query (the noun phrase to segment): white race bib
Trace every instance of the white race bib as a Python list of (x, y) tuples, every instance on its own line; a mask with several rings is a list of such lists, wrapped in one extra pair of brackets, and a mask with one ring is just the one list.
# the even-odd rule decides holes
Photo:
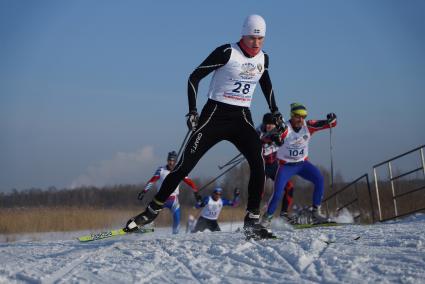
[(217, 220), (222, 209), (223, 205), (222, 199), (220, 198), (216, 201), (214, 201), (210, 196), (208, 202), (202, 210), (201, 215), (204, 218), (212, 220)]
[(231, 44), (232, 49), (230, 59), (225, 65), (214, 71), (214, 74), (210, 84), (208, 95), (210, 99), (228, 104), (246, 107), (250, 107), (252, 99), (256, 86), (264, 71), (264, 67), (265, 57), (263, 52), (261, 51), (255, 56), (251, 58), (246, 57), (237, 44)]
[(284, 140), (283, 145), (279, 149), (277, 155), (278, 159), (283, 160), (286, 162), (290, 163), (304, 161), (308, 156), (308, 150), (309, 142), (311, 135), (305, 122), (301, 129), (297, 132), (294, 131), (290, 123), (291, 122), (287, 122), (288, 128), (288, 133)]

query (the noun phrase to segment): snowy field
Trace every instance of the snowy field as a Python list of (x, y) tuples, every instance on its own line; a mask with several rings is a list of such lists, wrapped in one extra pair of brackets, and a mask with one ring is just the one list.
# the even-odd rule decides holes
[[(0, 283), (7, 283), (170, 283), (378, 283), (425, 283), (425, 215), (415, 215), (405, 220), (366, 226), (356, 225), (298, 230), (294, 230), (286, 225), (274, 223), (275, 231), (281, 240), (245, 241), (241, 233), (228, 232), (169, 235), (168, 230), (147, 234), (135, 234), (87, 243), (80, 243), (73, 239), (79, 233), (38, 235), (38, 241), (21, 240), (10, 243), (0, 243)], [(52, 240), (61, 236), (62, 240)]]

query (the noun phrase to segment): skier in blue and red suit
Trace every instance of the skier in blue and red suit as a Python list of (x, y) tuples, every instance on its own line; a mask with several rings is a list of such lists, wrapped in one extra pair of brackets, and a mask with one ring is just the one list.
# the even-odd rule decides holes
[(273, 195), (269, 202), (267, 211), (262, 218), (262, 225), (266, 227), (270, 227), (271, 220), (279, 202), (284, 193), (284, 189), (286, 184), (292, 176), (298, 175), (314, 184), (314, 189), (311, 213), (313, 223), (323, 223), (328, 222), (328, 219), (321, 215), (319, 211), (324, 190), (324, 184), (323, 177), (318, 168), (308, 161), (308, 148), (310, 139), (313, 133), (336, 126), (336, 115), (333, 113), (329, 113), (326, 120), (311, 120), (305, 121), (307, 114), (307, 110), (305, 106), (294, 102), (291, 106), (291, 119), (287, 122), (288, 127), (284, 132), (274, 139), (280, 146), (277, 152), (277, 157), (280, 165), (277, 174), (275, 182)]
[[(259, 134), (262, 145), (262, 154), (264, 159), (265, 165), (265, 172), (266, 178), (270, 178), (274, 182), (276, 175), (279, 165), (277, 157), (277, 153), (279, 146), (273, 141), (276, 133), (276, 126), (273, 120), (273, 113), (266, 113), (263, 117), (262, 123), (257, 129), (257, 133)], [(292, 204), (293, 198), (294, 186), (292, 182), (288, 181), (286, 184), (282, 204), (280, 216), (286, 221), (290, 222), (291, 221), (288, 215), (288, 210)]]

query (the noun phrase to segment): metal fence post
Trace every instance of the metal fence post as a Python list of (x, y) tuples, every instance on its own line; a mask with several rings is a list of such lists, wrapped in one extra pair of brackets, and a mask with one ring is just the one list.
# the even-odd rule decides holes
[[(425, 164), (424, 153), (425, 145), (422, 145), (409, 151), (382, 162), (373, 166), (374, 175), (375, 179), (375, 184), (379, 214), (379, 221), (384, 221), (393, 219), (399, 217), (405, 216), (425, 209), (425, 208), (414, 209), (400, 215), (397, 208), (398, 198), (417, 191), (425, 189), (425, 186), (421, 186), (412, 190), (406, 192), (396, 194), (395, 184), (394, 186), (395, 181), (418, 171), (422, 171), (425, 179)], [(395, 216), (389, 218), (383, 219), (382, 216), (382, 209), (380, 203), (378, 184), (377, 168), (385, 165), (388, 164), (389, 175), (393, 201), (394, 206), (394, 210)], [(422, 163), (421, 167), (393, 176), (392, 167), (391, 162), (405, 156), (415, 152), (420, 151), (421, 164)], [(417, 207), (412, 204), (412, 208)]]
[(357, 207), (359, 211), (359, 216), (363, 215), (361, 213), (360, 201), (358, 200), (360, 200), (358, 192), (357, 183), (355, 183), (354, 186), (354, 190), (356, 197), (357, 201), (358, 199), (357, 203)]
[(375, 167), (373, 168), (375, 183), (375, 187), (377, 199), (378, 210), (379, 216), (379, 221), (383, 220), (382, 219), (382, 212), (380, 203), (380, 199), (378, 185), (378, 181), (377, 176), (376, 169)]
[(423, 146), (420, 150), (420, 151), (422, 166), (424, 177), (425, 179), (425, 164), (424, 155)]
[(326, 210), (327, 215), (325, 215), (329, 217), (330, 213), (329, 215), (329, 208), (327, 200), (326, 202), (325, 200)]
[(338, 200), (337, 196), (335, 196), (335, 203), (336, 207), (335, 210), (338, 211), (339, 207)]
[(395, 191), (393, 178), (392, 171), (391, 162), (388, 162), (389, 173), (390, 177), (390, 181), (392, 193), (392, 195), (394, 207), (395, 216), (398, 216), (397, 203), (395, 196)]
[(375, 217), (374, 209), (373, 205), (371, 189), (370, 185), (369, 178), (368, 174), (366, 174), (366, 179), (368, 191), (369, 193), (369, 197), (371, 209), (372, 219), (372, 223), (374, 223)]

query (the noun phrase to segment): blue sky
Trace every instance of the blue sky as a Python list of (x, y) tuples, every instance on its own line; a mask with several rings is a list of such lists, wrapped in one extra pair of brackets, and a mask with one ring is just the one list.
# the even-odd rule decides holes
[[(146, 181), (158, 165), (162, 164), (168, 151), (179, 147), (186, 131), (184, 116), (187, 112), (186, 86), (188, 75), (216, 46), (239, 40), (242, 22), (247, 15), (255, 13), (263, 16), (268, 24), (264, 49), (270, 56), (270, 72), (280, 110), (286, 118), (290, 102), (301, 102), (307, 105), (311, 119), (324, 118), (327, 112), (335, 112), (339, 119), (339, 126), (333, 133), (335, 167), (345, 178), (350, 179), (370, 171), (371, 165), (425, 143), (425, 2), (380, 0), (368, 1), (208, 1), (0, 1), (0, 190), (53, 186), (64, 187), (86, 183), (98, 185), (120, 183), (137, 183)], [(193, 172), (192, 176), (216, 176), (218, 164), (230, 159), (237, 152), (231, 144), (224, 142), (209, 151)], [(329, 132), (315, 134), (311, 143), (310, 158), (314, 163), (329, 166)], [(267, 109), (264, 97), (258, 87), (252, 107), (253, 116), (257, 123)], [(198, 109), (204, 106), (209, 77), (201, 82)]]

